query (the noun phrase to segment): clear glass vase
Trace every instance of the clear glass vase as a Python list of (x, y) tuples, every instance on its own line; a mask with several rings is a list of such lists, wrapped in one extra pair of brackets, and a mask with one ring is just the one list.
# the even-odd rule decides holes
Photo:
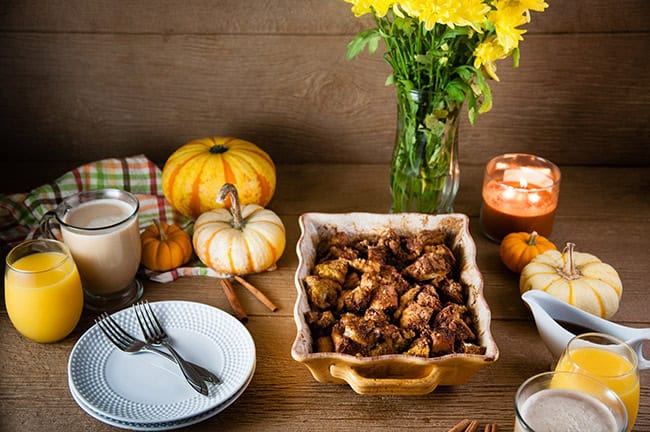
[(390, 183), (392, 202), (391, 213), (413, 212), (437, 214), (454, 212), (453, 207), (459, 185), (460, 170), (458, 156), (458, 142), (459, 114), (462, 104), (456, 103), (449, 104), (445, 101), (443, 92), (408, 90), (397, 87), (397, 128), (395, 145), (391, 162)]

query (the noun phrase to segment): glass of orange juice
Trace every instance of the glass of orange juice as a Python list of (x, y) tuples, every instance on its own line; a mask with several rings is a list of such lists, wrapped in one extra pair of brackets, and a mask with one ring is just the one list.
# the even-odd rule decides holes
[(59, 341), (71, 333), (79, 321), (83, 307), (83, 293), (81, 280), (77, 268), (67, 245), (57, 240), (38, 239), (25, 241), (12, 249), (6, 257), (5, 276), (5, 304), (10, 319), (15, 328), (24, 336), (37, 342), (46, 343)]
[(613, 336), (601, 333), (585, 333), (572, 338), (569, 342), (555, 369), (557, 371), (567, 371), (585, 374), (598, 379), (616, 392), (626, 406), (629, 420), (627, 431), (632, 430), (639, 410), (640, 390), (640, 382), (638, 370), (638, 359), (634, 350), (623, 341)]

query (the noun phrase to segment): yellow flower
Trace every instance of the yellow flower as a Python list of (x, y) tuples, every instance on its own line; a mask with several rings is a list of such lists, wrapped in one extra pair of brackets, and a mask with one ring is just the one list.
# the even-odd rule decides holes
[(488, 18), (494, 25), (497, 37), (499, 42), (507, 53), (509, 53), (518, 46), (519, 41), (523, 40), (523, 35), (526, 31), (516, 27), (526, 24), (530, 22), (530, 10), (543, 11), (548, 5), (542, 0), (497, 0), (493, 5), (494, 9), (488, 14)]
[(549, 5), (542, 0), (519, 0), (520, 5), (526, 9), (527, 9), (539, 12), (543, 12), (545, 8)]
[(500, 81), (496, 73), (496, 61), (507, 57), (509, 55), (495, 37), (491, 37), (478, 45), (474, 52), (475, 59), (474, 61), (474, 65), (477, 69), (482, 68), (490, 77), (496, 81)]
[(398, 3), (406, 13), (414, 17), (418, 17), (420, 21), (424, 23), (427, 30), (432, 30), (436, 23), (446, 25), (452, 28), (456, 26), (469, 26), (480, 32), (486, 20), (486, 15), (491, 8), (481, 0), (404, 0)]
[(353, 4), (351, 11), (358, 17), (368, 13), (372, 13), (379, 17), (383, 17), (387, 14), (388, 10), (393, 4), (396, 1), (392, 0), (344, 0), (347, 2)]
[(352, 10), (357, 17), (369, 13), (374, 15), (377, 27), (359, 32), (348, 45), (347, 58), (353, 58), (366, 50), (374, 54), (381, 39), (387, 49), (383, 59), (392, 66), (392, 73), (385, 83), (395, 85), (400, 92), (413, 88), (420, 90), (432, 90), (440, 98), (439, 103), (446, 106), (467, 100), (469, 117), (472, 124), (476, 121), (478, 114), (489, 111), (492, 103), (492, 94), (486, 78), (498, 81), (496, 61), (512, 56), (514, 68), (519, 65), (519, 44), (526, 32), (522, 27), (531, 21), (531, 11), (543, 12), (549, 5), (543, 0), (343, 0), (352, 5)]
[(497, 37), (499, 42), (505, 51), (509, 52), (518, 46), (519, 41), (523, 39), (522, 35), (526, 32), (524, 30), (516, 28), (521, 25), (526, 24), (529, 20), (529, 16), (526, 9), (522, 8), (519, 1), (505, 0), (500, 0), (495, 3), (496, 9), (489, 13), (488, 18), (494, 25)]

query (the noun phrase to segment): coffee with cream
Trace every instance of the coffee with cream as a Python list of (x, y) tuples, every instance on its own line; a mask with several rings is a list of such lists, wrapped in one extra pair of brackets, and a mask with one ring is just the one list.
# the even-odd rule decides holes
[(124, 289), (133, 281), (140, 262), (141, 247), (136, 209), (124, 201), (112, 198), (106, 198), (81, 203), (66, 214), (61, 225), (62, 236), (65, 243), (69, 246), (82, 278), (84, 288), (89, 294), (104, 295), (119, 292)]

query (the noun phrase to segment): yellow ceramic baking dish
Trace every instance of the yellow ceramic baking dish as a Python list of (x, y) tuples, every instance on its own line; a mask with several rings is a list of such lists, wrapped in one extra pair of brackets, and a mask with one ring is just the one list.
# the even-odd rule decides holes
[[(466, 215), (458, 214), (436, 215), (409, 213), (390, 214), (356, 213), (329, 214), (325, 213), (304, 213), (299, 220), (301, 235), (297, 244), (297, 252), (299, 261), (295, 276), (297, 295), (294, 311), (297, 333), (291, 352), (293, 358), (307, 367), (318, 382), (348, 384), (356, 392), (362, 394), (391, 394), (416, 395), (429, 393), (439, 385), (460, 385), (465, 383), (480, 369), (498, 360), (499, 350), (490, 332), (491, 312), (483, 294), (483, 279), (476, 263), (476, 247), (468, 227), (469, 220)], [(311, 332), (305, 318), (310, 306), (303, 282), (305, 277), (311, 273), (316, 257), (316, 250), (319, 240), (334, 230), (341, 231), (353, 236), (378, 234), (386, 228), (391, 228), (399, 234), (410, 234), (426, 229), (443, 229), (451, 240), (449, 246), (457, 257), (460, 270), (460, 282), (467, 290), (467, 305), (472, 312), (477, 332), (478, 343), (484, 350), (483, 354), (454, 353), (438, 357), (424, 358), (402, 354), (362, 357), (333, 352), (314, 352)]]

